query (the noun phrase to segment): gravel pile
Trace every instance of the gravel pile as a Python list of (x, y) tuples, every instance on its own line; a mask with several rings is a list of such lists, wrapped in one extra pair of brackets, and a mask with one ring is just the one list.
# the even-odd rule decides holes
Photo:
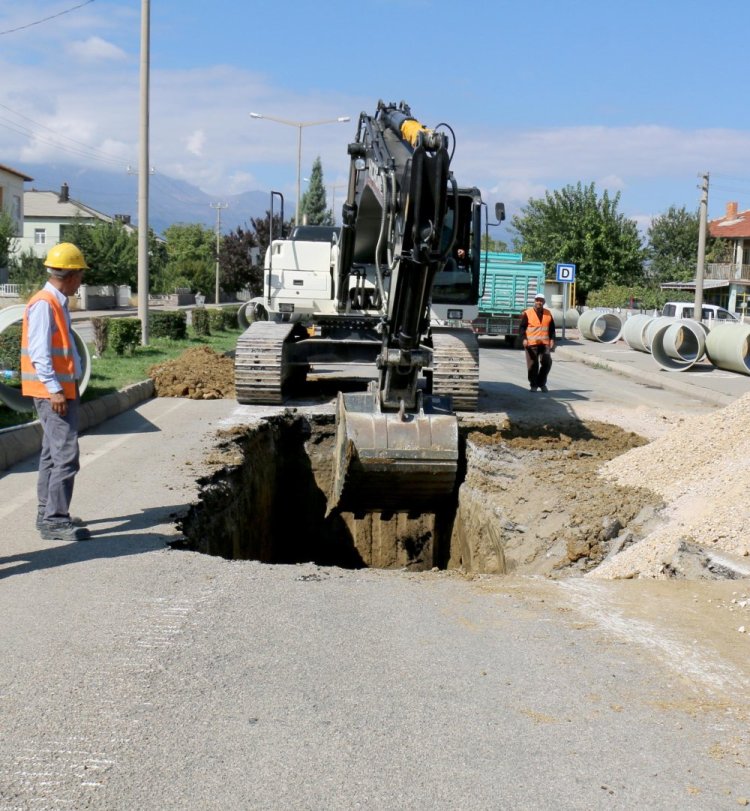
[(600, 469), (600, 475), (621, 485), (647, 488), (661, 496), (665, 503), (664, 523), (647, 536), (604, 563), (589, 576), (612, 579), (634, 577), (668, 578), (672, 575), (674, 558), (688, 549), (729, 555), (750, 567), (750, 503), (747, 495), (750, 490), (750, 395), (745, 395), (734, 403), (712, 414), (687, 419), (647, 445), (636, 448), (604, 464)]

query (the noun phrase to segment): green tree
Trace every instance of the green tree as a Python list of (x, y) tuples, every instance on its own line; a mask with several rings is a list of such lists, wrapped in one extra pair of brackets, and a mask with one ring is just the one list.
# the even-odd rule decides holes
[(42, 287), (46, 281), (47, 275), (42, 258), (35, 255), (33, 249), (29, 247), (26, 251), (12, 257), (9, 269), (9, 279), (10, 283), (19, 285), (21, 299), (28, 299), (31, 295)]
[(313, 164), (312, 170), (307, 191), (303, 194), (300, 204), (300, 212), (299, 223), (305, 222), (311, 225), (334, 225), (333, 212), (327, 208), (327, 201), (321, 160), (318, 156)]
[(215, 286), (215, 262), (216, 238), (214, 230), (199, 224), (175, 224), (168, 227), (164, 233), (166, 240), (167, 262), (162, 283), (166, 291), (179, 287), (187, 287), (193, 292), (211, 293)]
[(676, 281), (686, 281), (695, 279), (699, 236), (699, 214), (688, 212), (685, 207), (671, 206), (665, 213), (654, 218), (648, 230), (648, 240), (647, 249), (650, 262), (650, 274), (657, 282)]
[(16, 228), (15, 222), (8, 211), (0, 208), (0, 269), (9, 269), (11, 258), (17, 247)]
[(507, 243), (501, 240), (494, 239), (485, 234), (483, 234), (481, 238), (481, 251), (507, 253), (509, 247)]
[(80, 248), (90, 269), (86, 274), (85, 279), (86, 284), (95, 285), (129, 285), (134, 288), (137, 278), (137, 238), (134, 232), (128, 229), (120, 222), (109, 222), (99, 221), (93, 224), (78, 220), (64, 230), (64, 241), (72, 242)]
[(544, 262), (552, 269), (557, 262), (571, 262), (577, 265), (576, 288), (579, 299), (584, 302), (589, 291), (596, 290), (607, 284), (632, 284), (642, 280), (645, 254), (635, 223), (617, 211), (620, 198), (619, 192), (613, 198), (605, 191), (600, 199), (593, 183), (584, 187), (580, 182), (575, 186), (569, 185), (560, 190), (546, 193), (544, 199), (530, 199), (519, 215), (513, 217), (512, 226), (517, 235), (515, 246), (527, 260)]
[(247, 288), (251, 290), (254, 296), (261, 292), (262, 284), (262, 268), (253, 264), (253, 250), (258, 248), (257, 236), (249, 230), (238, 227), (222, 238), (219, 257), (220, 261), (220, 282), (222, 289), (232, 293)]

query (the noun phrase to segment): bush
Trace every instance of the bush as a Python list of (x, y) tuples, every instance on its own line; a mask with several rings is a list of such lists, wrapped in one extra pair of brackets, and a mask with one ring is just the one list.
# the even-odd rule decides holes
[(208, 308), (210, 328), (212, 331), (225, 331), (232, 328), (237, 322), (236, 309), (233, 314), (228, 308)]
[(121, 356), (125, 354), (133, 354), (134, 349), (139, 345), (141, 338), (141, 323), (139, 319), (135, 318), (112, 318), (110, 322), (108, 330), (109, 336), (109, 345), (116, 355)]
[(3, 331), (0, 335), (0, 369), (6, 370), (20, 371), (21, 335), (22, 329), (20, 324), (16, 325), (14, 324)]
[(192, 327), (193, 331), (196, 336), (206, 336), (211, 335), (209, 310), (203, 308), (197, 308), (192, 311)]
[(96, 354), (101, 357), (108, 347), (109, 325), (111, 318), (95, 317), (91, 319), (94, 336), (94, 345)]
[(149, 315), (149, 332), (151, 337), (158, 338), (162, 337), (174, 340), (184, 340), (187, 336), (187, 320), (185, 312), (181, 311), (168, 311), (164, 312), (154, 312)]

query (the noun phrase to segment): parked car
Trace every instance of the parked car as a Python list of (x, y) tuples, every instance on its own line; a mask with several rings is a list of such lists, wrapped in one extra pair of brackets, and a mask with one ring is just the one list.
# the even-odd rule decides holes
[[(704, 304), (702, 307), (702, 321), (733, 322), (739, 322), (740, 319), (734, 314), (727, 310), (716, 305)], [(694, 318), (694, 304), (687, 302), (667, 302), (662, 309), (662, 315), (680, 318)]]

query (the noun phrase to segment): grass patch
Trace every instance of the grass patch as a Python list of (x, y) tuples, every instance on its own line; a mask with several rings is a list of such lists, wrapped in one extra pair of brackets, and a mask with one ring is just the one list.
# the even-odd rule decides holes
[[(219, 354), (235, 350), (237, 338), (243, 332), (239, 329), (232, 329), (224, 332), (206, 336), (188, 338), (184, 340), (173, 340), (165, 338), (153, 338), (147, 347), (136, 347), (132, 355), (118, 356), (111, 352), (106, 352), (100, 357), (94, 357), (93, 345), (89, 345), (91, 356), (91, 372), (88, 385), (82, 397), (84, 403), (148, 378), (148, 369), (154, 365), (178, 357), (187, 349), (197, 345), (207, 345)], [(0, 403), (0, 429), (27, 423), (35, 419), (35, 414), (22, 414), (14, 411)]]

